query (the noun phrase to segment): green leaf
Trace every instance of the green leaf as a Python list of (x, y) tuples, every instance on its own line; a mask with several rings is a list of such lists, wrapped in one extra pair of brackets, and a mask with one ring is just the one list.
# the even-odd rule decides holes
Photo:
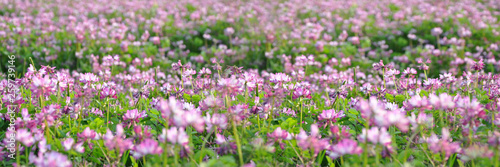
[(386, 93), (385, 98), (388, 100), (386, 101), (393, 102), (394, 102), (394, 96), (392, 94)]
[(195, 160), (203, 159), (203, 156), (204, 158), (207, 154), (208, 155), (212, 158), (216, 157), (216, 153), (213, 151), (209, 149), (203, 149), (205, 150), (198, 151), (194, 156)]
[(405, 96), (401, 95), (396, 95), (395, 100), (397, 103), (401, 103), (405, 101)]

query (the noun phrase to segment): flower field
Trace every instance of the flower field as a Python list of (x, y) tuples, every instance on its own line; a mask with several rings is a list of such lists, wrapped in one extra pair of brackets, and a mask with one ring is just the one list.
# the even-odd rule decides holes
[(500, 0), (413, 0), (311, 0), (125, 0), (0, 0), (0, 166), (78, 167), (97, 166), (121, 167), (218, 166), (428, 166), (473, 167), (500, 166), (500, 59)]

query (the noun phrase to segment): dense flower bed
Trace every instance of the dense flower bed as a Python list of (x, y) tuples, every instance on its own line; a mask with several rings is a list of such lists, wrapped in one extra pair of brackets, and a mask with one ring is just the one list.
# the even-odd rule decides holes
[(252, 0), (221, 1), (211, 0), (169, 0), (147, 1), (140, 0), (22, 1), (0, 1), (0, 95), (1, 99), (0, 118), (0, 166), (223, 166), (499, 166), (500, 132), (500, 74), (499, 48), (500, 42), (500, 2), (496, 0), (465, 0), (453, 1), (357, 0), (280, 1)]

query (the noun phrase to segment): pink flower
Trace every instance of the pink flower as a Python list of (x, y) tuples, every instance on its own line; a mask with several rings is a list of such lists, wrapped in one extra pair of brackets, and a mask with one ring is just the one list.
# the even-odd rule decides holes
[(345, 116), (343, 111), (337, 112), (333, 109), (329, 109), (331, 110), (324, 110), (321, 114), (320, 113), (318, 118), (320, 121), (323, 120), (334, 123), (336, 122), (338, 118), (341, 118)]
[(36, 120), (41, 123), (46, 123), (47, 125), (45, 126), (50, 126), (54, 125), (54, 123), (60, 116), (60, 106), (58, 105), (50, 105), (45, 107), (44, 107), (40, 113), (36, 113), (35, 116), (36, 116)]
[(215, 143), (219, 145), (219, 147), (215, 148), (217, 152), (219, 155), (232, 154), (236, 153), (237, 146), (233, 143), (235, 142), (228, 142), (228, 140), (225, 136), (218, 133), (216, 133)]
[(29, 147), (34, 144), (35, 140), (30, 132), (26, 129), (18, 129), (15, 136), (17, 140), (23, 144), (24, 145), (28, 147)]
[(163, 151), (161, 147), (160, 148), (156, 140), (150, 139), (145, 139), (139, 144), (134, 147), (132, 155), (134, 156), (132, 157), (138, 158), (142, 157), (146, 155), (155, 154), (161, 154)]
[(85, 148), (83, 146), (84, 143), (82, 142), (80, 142), (74, 145), (74, 147), (75, 151), (79, 153), (84, 153), (85, 152)]
[(221, 114), (215, 113), (212, 115), (207, 114), (206, 118), (205, 116), (205, 120), (207, 127), (207, 131), (211, 131), (215, 129), (212, 129), (216, 127), (222, 129), (226, 129), (228, 124), (227, 122), (228, 120), (225, 114)]
[(132, 139), (128, 139), (124, 137), (127, 137), (125, 136), (123, 126), (120, 124), (119, 123), (116, 127), (116, 135), (112, 135), (114, 134), (108, 129), (106, 133), (103, 137), (105, 146), (109, 149), (111, 150), (118, 149), (121, 155), (122, 154), (127, 150), (129, 150), (133, 149), (133, 143)]
[(429, 100), (430, 104), (434, 106), (435, 109), (445, 110), (450, 109), (454, 109), (455, 107), (455, 103), (452, 96), (451, 96), (446, 93), (441, 93), (439, 96), (439, 97), (434, 94), (430, 94), (429, 96)]
[(232, 36), (230, 35), (234, 34), (235, 30), (231, 27), (229, 27), (224, 30), (224, 34), (227, 36)]
[(82, 140), (94, 139), (96, 137), (97, 133), (89, 128), (88, 126), (85, 130), (84, 128), (84, 131), (76, 135), (79, 136), (77, 137), (84, 139)]
[(361, 154), (363, 151), (361, 147), (359, 147), (356, 141), (349, 139), (343, 139), (338, 143), (334, 145), (331, 146), (328, 152), (328, 155), (333, 159), (335, 159), (341, 156), (351, 154)]
[(156, 36), (155, 37), (151, 37), (150, 40), (153, 44), (157, 45), (161, 44), (161, 42), (160, 37)]
[(269, 134), (268, 135), (269, 138), (273, 138), (276, 140), (274, 141), (281, 140), (289, 140), (293, 137), (286, 131), (281, 129), (281, 127), (279, 127), (275, 129), (275, 131)]
[(52, 152), (43, 153), (39, 153), (39, 156), (35, 156), (32, 152), (29, 157), (30, 161), (30, 163), (34, 163), (36, 167), (71, 167), (72, 165), (71, 161), (69, 160), (68, 160), (67, 156), (57, 152), (51, 151)]
[(149, 33), (147, 29), (142, 35), (141, 37), (142, 41), (147, 41), (145, 40), (149, 39), (150, 34)]
[(308, 98), (312, 98), (311, 95), (311, 93), (309, 89), (301, 87), (297, 87), (293, 92), (293, 94), (292, 98), (295, 99), (300, 98), (298, 97)]
[(68, 151), (71, 149), (74, 143), (75, 142), (73, 138), (68, 138), (60, 143), (62, 144), (62, 145), (65, 150)]
[(443, 31), (440, 27), (436, 27), (431, 30), (431, 34), (434, 36), (438, 36), (443, 33)]
[(139, 118), (143, 118), (147, 116), (145, 111), (144, 111), (140, 113), (139, 113), (137, 109), (132, 109), (134, 110), (128, 110), (123, 116), (123, 120), (126, 121), (130, 120), (131, 121), (137, 123), (139, 122)]
[(479, 71), (483, 69), (484, 67), (483, 59), (481, 58), (477, 63), (476, 61), (472, 67), (472, 69), (477, 70), (475, 71)]
[(380, 144), (385, 146), (389, 146), (390, 145), (392, 140), (391, 137), (387, 131), (386, 128), (383, 127), (383, 128), (372, 127), (372, 128), (368, 130), (364, 129), (362, 130), (362, 134), (359, 135), (358, 138), (361, 142), (365, 142), (366, 141), (370, 142), (374, 144)]
[(461, 156), (461, 160), (467, 161), (477, 159), (475, 158), (480, 158), (484, 157), (489, 158), (493, 157), (494, 153), (493, 151), (488, 148), (488, 146), (484, 145), (477, 145), (475, 144), (465, 149), (463, 152), (464, 153), (462, 157)]
[(102, 89), (100, 93), (100, 98), (103, 99), (108, 97), (111, 98), (115, 98), (115, 99), (117, 98), (116, 93), (117, 92), (113, 89), (108, 87), (106, 87)]
[(293, 110), (289, 108), (284, 107), (282, 112), (287, 115), (290, 116), (295, 117), (296, 116), (296, 112)]
[(45, 95), (48, 93), (53, 92), (55, 91), (56, 83), (53, 82), (49, 77), (49, 75), (44, 76), (46, 77), (34, 76), (33, 75), (32, 81), (31, 88), (37, 96)]
[(98, 82), (99, 80), (99, 79), (95, 74), (91, 73), (87, 73), (80, 75), (80, 77), (79, 81), (85, 84)]
[(276, 83), (280, 84), (290, 82), (291, 80), (291, 78), (287, 75), (283, 73), (277, 73), (275, 74), (270, 74), (270, 82), (272, 83)]
[(329, 146), (329, 143), (327, 139), (321, 139), (321, 135), (319, 133), (318, 125), (315, 124), (311, 125), (311, 134), (308, 136), (304, 130), (302, 128), (299, 134), (294, 137), (297, 141), (297, 145), (304, 150), (311, 149), (313, 149), (315, 154), (319, 153), (325, 149)]
[(184, 129), (185, 128), (180, 128), (172, 127), (168, 130), (163, 130), (162, 136), (161, 138), (165, 139), (171, 143), (174, 144), (179, 144), (186, 147), (189, 142), (189, 138)]
[(426, 139), (427, 143), (428, 143), (429, 149), (435, 153), (444, 153), (446, 157), (447, 158), (453, 154), (461, 151), (460, 144), (456, 142), (452, 142), (452, 140), (450, 137), (450, 133), (448, 129), (443, 127), (442, 132), (442, 136), (440, 140), (437, 136), (437, 135), (433, 133), (430, 137)]

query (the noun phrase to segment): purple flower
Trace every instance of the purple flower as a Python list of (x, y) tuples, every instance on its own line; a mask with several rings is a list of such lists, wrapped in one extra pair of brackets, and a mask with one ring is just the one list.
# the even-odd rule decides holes
[(152, 37), (151, 36), (150, 40), (152, 43), (156, 45), (160, 45), (161, 43), (160, 37), (156, 36)]
[(494, 153), (493, 151), (488, 148), (488, 146), (482, 145), (477, 145), (475, 144), (471, 146), (465, 149), (464, 149), (463, 153), (464, 153), (462, 157), (461, 155), (461, 160), (467, 161), (477, 159), (475, 158), (480, 158), (484, 157), (489, 158), (493, 157)]
[(142, 157), (146, 155), (157, 154), (161, 154), (163, 151), (161, 147), (160, 148), (156, 140), (150, 139), (145, 139), (139, 144), (134, 146), (133, 153), (132, 152), (133, 157), (138, 158)]
[(306, 132), (305, 132), (302, 128), (299, 134), (294, 137), (297, 141), (297, 145), (304, 150), (311, 149), (313, 149), (315, 154), (316, 154), (326, 149), (329, 145), (329, 143), (327, 139), (321, 139), (321, 135), (319, 133), (318, 125), (315, 124), (311, 125), (311, 134), (308, 136)]
[(333, 159), (335, 159), (339, 157), (344, 155), (355, 154), (361, 154), (363, 151), (361, 147), (359, 147), (356, 141), (349, 139), (343, 139), (338, 143), (334, 145), (333, 145), (329, 148), (328, 155)]
[(270, 74), (270, 82), (272, 83), (276, 83), (280, 84), (290, 82), (291, 80), (291, 78), (287, 75), (283, 73), (277, 73), (275, 74)]
[(268, 135), (269, 138), (273, 138), (276, 140), (274, 141), (283, 140), (288, 140), (292, 139), (292, 135), (290, 134), (286, 131), (281, 129), (281, 127), (279, 127), (275, 129), (275, 131), (269, 134)]
[(426, 139), (427, 144), (428, 142), (429, 149), (435, 153), (444, 153), (446, 158), (450, 156), (455, 153), (459, 153), (461, 151), (460, 144), (456, 142), (452, 142), (452, 140), (450, 137), (450, 133), (448, 129), (443, 127), (442, 132), (442, 136), (440, 140), (437, 135), (433, 133), (430, 137)]
[(232, 36), (230, 35), (234, 34), (235, 30), (231, 27), (229, 27), (224, 30), (224, 34), (227, 36)]
[(33, 91), (37, 96), (45, 95), (47, 94), (55, 91), (56, 83), (53, 82), (49, 77), (49, 75), (44, 76), (46, 77), (34, 76), (33, 75), (32, 81), (31, 88)]
[(300, 97), (307, 98), (312, 98), (311, 95), (311, 93), (309, 89), (301, 87), (297, 87), (293, 92), (293, 97), (291, 98), (296, 99)]
[(436, 27), (431, 30), (431, 34), (434, 36), (438, 36), (443, 33), (443, 31), (440, 27)]
[(139, 118), (143, 118), (147, 116), (145, 111), (144, 111), (140, 113), (139, 113), (137, 109), (132, 109), (134, 110), (128, 110), (123, 116), (123, 120), (126, 121), (131, 121), (137, 123), (139, 122)]
[(32, 152), (29, 157), (30, 163), (34, 163), (36, 167), (71, 167), (72, 165), (71, 161), (64, 155), (60, 153), (53, 151), (42, 154), (43, 153), (39, 153), (39, 156), (35, 156)]
[(75, 142), (73, 138), (68, 138), (63, 141), (61, 143), (63, 147), (66, 151), (69, 151), (72, 147)]
[(119, 124), (116, 127), (116, 135), (112, 135), (114, 134), (108, 129), (106, 133), (103, 137), (105, 146), (109, 149), (111, 150), (118, 149), (121, 155), (122, 154), (127, 150), (129, 150), (133, 149), (133, 143), (132, 139), (127, 139), (124, 133), (123, 125)]
[(24, 145), (28, 147), (29, 147), (34, 144), (35, 140), (30, 132), (26, 129), (18, 129), (16, 135), (15, 134), (16, 139)]
[(97, 133), (89, 128), (90, 127), (88, 127), (84, 129), (84, 131), (76, 135), (80, 138), (82, 138), (82, 140), (94, 139), (97, 135)]
[(374, 144), (380, 144), (386, 146), (390, 146), (392, 140), (391, 137), (387, 131), (386, 128), (383, 127), (383, 128), (372, 127), (372, 128), (368, 130), (364, 129), (362, 130), (362, 134), (359, 135), (358, 138), (361, 142), (365, 142), (366, 141), (370, 142)]
[(95, 74), (91, 73), (87, 73), (80, 75), (80, 77), (79, 81), (85, 84), (98, 82), (99, 80), (99, 79)]
[(225, 136), (218, 133), (217, 134), (216, 132), (215, 137), (216, 135), (215, 142), (220, 146), (216, 148), (216, 150), (219, 155), (232, 154), (236, 153), (237, 146), (236, 145), (234, 142), (228, 142), (228, 140)]
[(484, 67), (483, 59), (481, 58), (477, 63), (476, 61), (472, 67), (472, 69), (477, 70), (475, 71), (479, 71), (483, 69)]
[(162, 138), (164, 142), (165, 139), (169, 142), (173, 144), (179, 144), (186, 147), (189, 142), (189, 138), (184, 129), (185, 128), (180, 128), (172, 127), (168, 130), (164, 129), (162, 134), (160, 138)]
[(335, 123), (337, 120), (337, 118), (341, 118), (345, 116), (343, 111), (337, 112), (333, 109), (329, 109), (331, 110), (324, 110), (321, 114), (320, 113), (318, 118), (320, 121), (324, 120), (328, 122)]
[(115, 99), (117, 98), (116, 93), (117, 92), (113, 89), (108, 87), (106, 87), (102, 89), (100, 93), (100, 97), (101, 99), (108, 98), (115, 98)]
[(216, 127), (222, 129), (226, 129), (228, 124), (228, 120), (225, 114), (221, 114), (215, 113), (212, 115), (207, 114), (206, 118), (205, 116), (205, 120), (207, 127), (207, 131), (211, 131), (215, 129), (212, 129)]

